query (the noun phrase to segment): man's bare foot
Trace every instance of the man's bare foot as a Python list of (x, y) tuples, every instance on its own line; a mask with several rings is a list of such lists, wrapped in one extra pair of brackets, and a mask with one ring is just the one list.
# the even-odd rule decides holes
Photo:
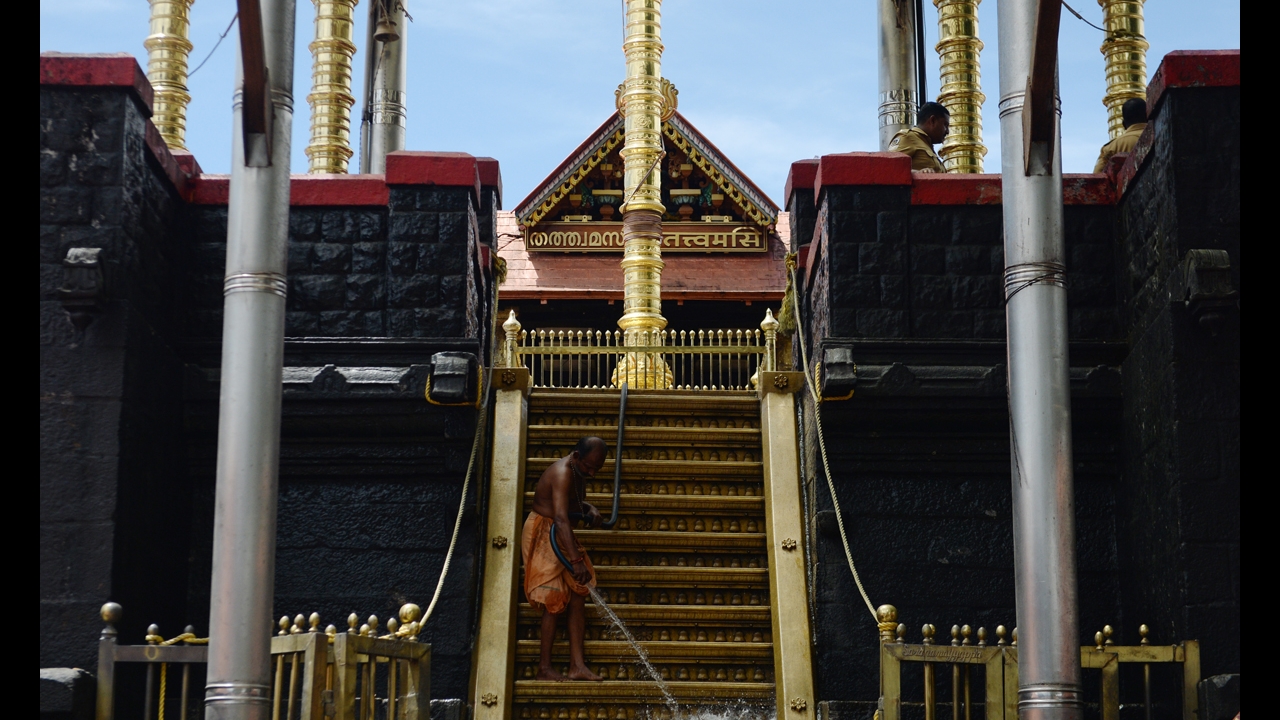
[(550, 667), (546, 667), (540, 669), (536, 676), (536, 679), (543, 680), (561, 682), (568, 680), (569, 678)]
[(603, 680), (600, 676), (594, 673), (584, 666), (571, 667), (568, 676), (569, 680), (595, 681), (599, 681)]

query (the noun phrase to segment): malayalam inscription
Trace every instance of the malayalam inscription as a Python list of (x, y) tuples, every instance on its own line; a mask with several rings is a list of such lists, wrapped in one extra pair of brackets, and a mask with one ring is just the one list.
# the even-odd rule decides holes
[[(664, 252), (725, 252), (732, 253), (767, 251), (767, 241), (761, 228), (730, 223), (664, 223), (662, 248)], [(531, 252), (623, 252), (622, 223), (592, 222), (588, 223), (568, 222), (540, 223), (535, 229), (525, 231), (526, 249)]]

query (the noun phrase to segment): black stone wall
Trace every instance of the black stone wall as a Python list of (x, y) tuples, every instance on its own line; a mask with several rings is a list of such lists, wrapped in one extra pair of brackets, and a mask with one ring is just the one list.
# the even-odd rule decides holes
[[(172, 340), (181, 322), (178, 298), (184, 262), (181, 201), (144, 141), (149, 110), (132, 88), (65, 88), (40, 87), (40, 666), (95, 667), (100, 604), (111, 598), (126, 607), (121, 632), (139, 640), (148, 623), (158, 622), (165, 631), (179, 632), (187, 617), (185, 586), (190, 499), (184, 473), (181, 415), (182, 364)], [(98, 307), (83, 330), (75, 328), (59, 298), (67, 250), (99, 247), (104, 281)]]
[[(41, 666), (95, 667), (100, 605), (111, 599), (125, 606), (120, 642), (138, 644), (152, 621), (169, 637), (190, 623), (206, 634), (213, 523), (213, 488), (227, 208), (186, 203), (176, 192), (145, 143), (147, 108), (132, 89), (41, 86)], [(343, 631), (350, 612), (387, 621), (405, 601), (427, 607), (436, 586), (457, 513), (477, 419), (476, 408), (434, 406), (423, 398), (429, 362), (436, 351), (464, 351), (487, 357), (491, 274), (482, 264), (480, 202), (470, 188), (391, 186), (388, 206), (293, 207), (291, 211), (275, 614), (317, 613)], [(479, 567), (477, 490), (485, 481), (482, 447), (447, 583), (423, 639), (433, 645), (432, 696), (441, 699), (466, 697)], [(74, 328), (58, 294), (69, 247), (101, 247), (106, 283), (100, 309), (83, 331)]]
[[(873, 603), (895, 605), (912, 641), (919, 642), (922, 623), (936, 624), (947, 643), (951, 625), (984, 626), (992, 643), (997, 625), (1015, 626), (1008, 419), (1005, 385), (1002, 213), (1001, 205), (911, 205), (910, 187), (826, 187), (814, 213), (808, 287), (804, 288), (811, 362), (832, 346), (852, 349), (860, 381), (854, 398), (821, 406), (828, 454), (854, 558)], [(1070, 286), (1078, 567), (1082, 632), (1123, 623), (1115, 515), (1120, 462), (1120, 361), (1124, 358), (1118, 315), (1111, 205), (1070, 205), (1065, 210)], [(852, 580), (842, 548), (818, 451), (811, 404), (805, 405), (805, 479), (811, 518), (810, 551), (817, 693), (834, 712), (862, 712), (877, 697), (878, 655), (875, 626)], [(918, 677), (906, 681), (918, 695)]]
[[(1123, 298), (1123, 325), (1131, 351), (1124, 363), (1124, 471), (1119, 516), (1124, 600), (1131, 622), (1146, 622), (1160, 640), (1200, 639), (1202, 650), (1203, 676), (1240, 672), (1240, 337), (1239, 333), (1240, 249), (1240, 87), (1178, 88), (1167, 90), (1148, 128), (1155, 133), (1150, 153), (1120, 203), (1115, 225), (1119, 260), (1116, 273)], [(1230, 259), (1230, 296), (1211, 314), (1186, 298), (1187, 252), (1199, 249), (1225, 250)]]

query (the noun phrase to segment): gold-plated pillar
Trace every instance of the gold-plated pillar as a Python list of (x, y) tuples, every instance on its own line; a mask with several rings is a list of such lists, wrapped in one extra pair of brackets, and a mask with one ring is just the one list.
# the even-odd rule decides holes
[(977, 7), (982, 0), (933, 0), (938, 11), (939, 41), (936, 46), (940, 61), (941, 88), (938, 100), (951, 112), (950, 131), (939, 152), (948, 172), (963, 173), (983, 173), (983, 159), (988, 149), (982, 142), (982, 105), (986, 96), (981, 92), (980, 53), (984, 46), (978, 35)]
[(1147, 72), (1146, 67), (1146, 52), (1149, 47), (1144, 34), (1143, 8), (1145, 0), (1097, 0), (1103, 10), (1103, 26), (1107, 32), (1107, 38), (1100, 48), (1105, 60), (1106, 93), (1102, 101), (1108, 111), (1108, 133), (1112, 140), (1123, 132), (1122, 107), (1125, 101), (1132, 98), (1146, 99)]
[(354, 10), (358, 0), (313, 0), (316, 8), (315, 40), (308, 46), (313, 55), (312, 92), (306, 97), (311, 109), (311, 139), (305, 151), (309, 161), (309, 173), (342, 174), (347, 172), (349, 160), (353, 154), (350, 144), (350, 116), (355, 100), (352, 94), (352, 58), (357, 49), (352, 41)]
[(189, 39), (189, 13), (194, 0), (151, 0), (150, 33), (143, 44), (148, 53), (148, 78), (154, 90), (152, 121), (171, 151), (185, 151), (185, 123), (187, 106), (191, 99), (186, 85), (188, 76), (188, 56), (193, 47)]
[[(627, 346), (660, 344), (661, 331), (667, 324), (661, 313), (661, 272), (664, 266), (661, 256), (663, 206), (660, 195), (660, 174), (656, 169), (663, 151), (661, 125), (664, 108), (661, 72), (661, 0), (626, 0), (626, 28), (623, 46), (628, 74), (619, 95), (619, 106), (625, 121), (624, 145), (621, 151), (624, 162), (624, 185), (623, 226), (624, 256), (621, 264), (624, 274), (624, 314), (619, 322)], [(632, 389), (669, 387), (672, 382), (671, 373), (659, 356), (651, 354), (627, 354), (620, 362), (614, 378), (617, 385), (625, 380)]]

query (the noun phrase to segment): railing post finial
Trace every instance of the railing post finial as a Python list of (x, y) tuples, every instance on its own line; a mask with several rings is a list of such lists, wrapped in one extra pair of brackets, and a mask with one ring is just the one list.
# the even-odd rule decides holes
[(777, 366), (776, 357), (776, 346), (777, 330), (779, 323), (772, 314), (771, 309), (766, 308), (766, 315), (760, 324), (761, 329), (764, 331), (766, 340), (765, 367), (765, 371), (775, 371)]
[(517, 361), (516, 348), (521, 327), (520, 323), (517, 319), (514, 309), (509, 312), (508, 319), (504, 322), (502, 326), (506, 336), (504, 356), (504, 367), (516, 367)]
[(878, 607), (876, 613), (878, 621), (878, 626), (881, 643), (890, 643), (894, 642), (895, 634), (898, 624), (898, 616), (896, 607), (886, 604)]
[(105, 626), (101, 632), (100, 639), (114, 639), (118, 634), (115, 624), (119, 622), (122, 616), (122, 606), (114, 602), (108, 602), (101, 607), (100, 614)]

